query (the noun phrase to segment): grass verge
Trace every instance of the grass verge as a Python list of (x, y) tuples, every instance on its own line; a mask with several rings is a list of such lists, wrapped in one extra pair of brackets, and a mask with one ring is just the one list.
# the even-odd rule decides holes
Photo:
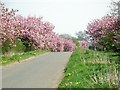
[(102, 52), (89, 50), (81, 49), (76, 49), (71, 56), (69, 61), (67, 65), (65, 70), (65, 74), (63, 79), (59, 85), (58, 89), (59, 88), (117, 88), (118, 86), (118, 70), (119, 64), (115, 62), (117, 62), (118, 57), (115, 57), (111, 56), (115, 53), (106, 52)]
[(9, 56), (3, 55), (1, 61), (0, 59), (0, 64), (3, 65), (4, 65), (14, 62), (18, 61), (19, 62), (21, 60), (23, 60), (31, 57), (34, 56), (42, 54), (48, 52), (48, 50), (33, 50), (35, 51), (31, 51), (20, 54), (16, 54), (12, 56)]

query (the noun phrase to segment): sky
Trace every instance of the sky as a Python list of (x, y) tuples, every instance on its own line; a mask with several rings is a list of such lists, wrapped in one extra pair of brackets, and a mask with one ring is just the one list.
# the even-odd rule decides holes
[(111, 0), (0, 0), (0, 1), (4, 2), (7, 7), (19, 10), (20, 11), (16, 14), (19, 14), (23, 16), (38, 16), (43, 17), (43, 21), (48, 21), (52, 23), (55, 27), (55, 29), (53, 31), (59, 34), (65, 34), (63, 33), (69, 34), (73, 36), (75, 36), (76, 32), (82, 31), (86, 30), (87, 24), (91, 21), (95, 19), (99, 19), (104, 16), (110, 12), (110, 7)]

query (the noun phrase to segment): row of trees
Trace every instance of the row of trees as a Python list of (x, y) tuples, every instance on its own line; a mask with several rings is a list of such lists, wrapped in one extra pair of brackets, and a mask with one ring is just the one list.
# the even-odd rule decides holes
[[(68, 40), (60, 37), (60, 36), (53, 32), (53, 29), (56, 27), (49, 22), (46, 22), (42, 21), (42, 17), (24, 17), (20, 15), (16, 15), (17, 10), (10, 10), (7, 8), (6, 8), (4, 4), (0, 2), (0, 42), (2, 46), (2, 48), (3, 50), (6, 44), (9, 46), (9, 50), (11, 48), (15, 48), (16, 46), (16, 40), (22, 42), (25, 47), (29, 50), (43, 49), (47, 49), (53, 51), (73, 51), (75, 48), (75, 44), (71, 41), (73, 40)], [(9, 51), (8, 49), (7, 51)]]
[(94, 45), (94, 46), (98, 47), (96, 46), (100, 46), (98, 48), (104, 49), (106, 50), (110, 50), (118, 52), (120, 51), (120, 12), (119, 14), (120, 10), (120, 2), (116, 2), (115, 7), (118, 7), (111, 13), (113, 14), (105, 16), (100, 19), (93, 20), (93, 21), (88, 24), (87, 28), (87, 32), (90, 36)]

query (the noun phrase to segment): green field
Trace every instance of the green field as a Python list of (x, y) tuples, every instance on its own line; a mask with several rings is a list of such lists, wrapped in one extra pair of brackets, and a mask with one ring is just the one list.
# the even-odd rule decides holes
[(16, 61), (20, 62), (20, 60), (23, 60), (31, 57), (34, 56), (42, 54), (48, 52), (48, 50), (33, 50), (35, 51), (31, 51), (22, 53), (16, 54), (12, 56), (2, 55), (2, 59), (0, 60), (0, 64), (3, 65), (10, 64), (8, 63), (16, 62)]
[(115, 55), (115, 53), (95, 51), (82, 49), (76, 49), (71, 56), (69, 61), (67, 65), (65, 70), (65, 74), (63, 79), (59, 85), (59, 88), (117, 88), (118, 86), (118, 64), (117, 62), (118, 58), (116, 55), (115, 57), (111, 55)]

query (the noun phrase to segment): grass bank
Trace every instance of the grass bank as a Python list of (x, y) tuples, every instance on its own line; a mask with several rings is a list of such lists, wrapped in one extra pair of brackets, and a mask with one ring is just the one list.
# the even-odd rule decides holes
[(63, 79), (59, 85), (58, 89), (59, 88), (117, 88), (118, 86), (118, 65), (117, 61), (118, 57), (113, 57), (114, 53), (106, 52), (102, 52), (89, 50), (81, 49), (76, 49), (71, 56), (69, 61), (67, 65), (65, 70), (65, 74)]
[(31, 51), (19, 54), (14, 54), (16, 55), (10, 56), (2, 55), (2, 59), (0, 60), (0, 64), (3, 65), (4, 65), (14, 62), (18, 61), (18, 62), (25, 59), (30, 58), (30, 57), (42, 54), (48, 52), (48, 50), (33, 50), (35, 51)]

